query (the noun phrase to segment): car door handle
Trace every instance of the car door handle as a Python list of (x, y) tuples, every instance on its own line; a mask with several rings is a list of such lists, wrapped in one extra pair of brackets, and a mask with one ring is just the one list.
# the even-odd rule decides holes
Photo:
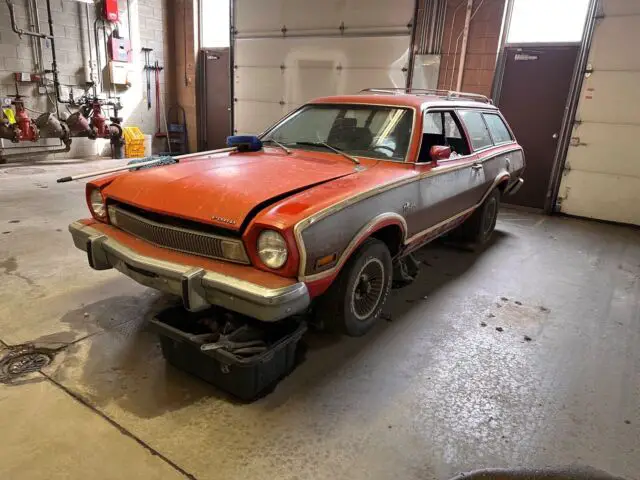
[(473, 164), (471, 168), (475, 171), (481, 170), (483, 167), (483, 165), (481, 164), (475, 163), (477, 164)]

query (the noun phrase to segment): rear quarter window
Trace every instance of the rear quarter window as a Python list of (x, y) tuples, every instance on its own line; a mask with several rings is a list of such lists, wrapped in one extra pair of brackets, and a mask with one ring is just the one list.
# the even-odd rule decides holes
[(483, 115), (492, 137), (495, 144), (511, 142), (513, 139), (509, 131), (504, 122), (500, 116), (496, 114), (492, 114), (484, 113)]
[(472, 146), (475, 150), (494, 145), (490, 134), (481, 112), (469, 110), (463, 110), (459, 112), (459, 114), (468, 132)]

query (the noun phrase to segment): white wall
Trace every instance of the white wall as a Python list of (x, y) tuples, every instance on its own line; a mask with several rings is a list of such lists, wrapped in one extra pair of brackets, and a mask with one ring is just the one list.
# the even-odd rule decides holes
[(318, 96), (355, 93), (366, 87), (405, 87), (406, 74), (414, 0), (322, 0), (235, 0), (235, 28), (237, 32), (234, 44), (235, 64), (234, 78), (235, 114), (235, 130), (240, 133), (258, 133), (293, 109)]
[(637, 144), (640, 133), (640, 58), (637, 49), (640, 44), (640, 2), (624, 0), (603, 0), (604, 18), (597, 21), (588, 62), (593, 71), (584, 81), (572, 135), (572, 145), (569, 149), (559, 192), (560, 210), (569, 214), (618, 222), (640, 225), (640, 156), (637, 150)]

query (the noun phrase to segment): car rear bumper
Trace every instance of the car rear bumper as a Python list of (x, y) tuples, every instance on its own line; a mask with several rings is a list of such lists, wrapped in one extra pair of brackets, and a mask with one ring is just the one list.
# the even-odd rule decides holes
[(203, 268), (171, 262), (143, 255), (90, 225), (74, 221), (69, 227), (75, 246), (86, 252), (90, 266), (97, 270), (114, 268), (143, 285), (182, 297), (185, 308), (191, 311), (197, 311), (216, 305), (265, 321), (276, 321), (303, 311), (307, 308), (310, 302), (310, 297), (305, 283), (300, 282), (278, 288), (270, 288)]
[(509, 195), (513, 195), (514, 194), (521, 188), (525, 180), (521, 177), (519, 177), (508, 186), (505, 193)]

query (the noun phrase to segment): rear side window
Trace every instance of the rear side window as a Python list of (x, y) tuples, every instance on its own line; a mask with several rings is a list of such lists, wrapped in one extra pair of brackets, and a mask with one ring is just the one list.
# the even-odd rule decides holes
[(464, 110), (459, 112), (462, 120), (466, 127), (469, 134), (471, 143), (474, 149), (479, 149), (493, 145), (492, 138), (480, 112), (468, 110)]
[(509, 131), (504, 122), (500, 116), (496, 114), (489, 114), (485, 113), (483, 115), (492, 137), (495, 144), (509, 142), (513, 140)]

